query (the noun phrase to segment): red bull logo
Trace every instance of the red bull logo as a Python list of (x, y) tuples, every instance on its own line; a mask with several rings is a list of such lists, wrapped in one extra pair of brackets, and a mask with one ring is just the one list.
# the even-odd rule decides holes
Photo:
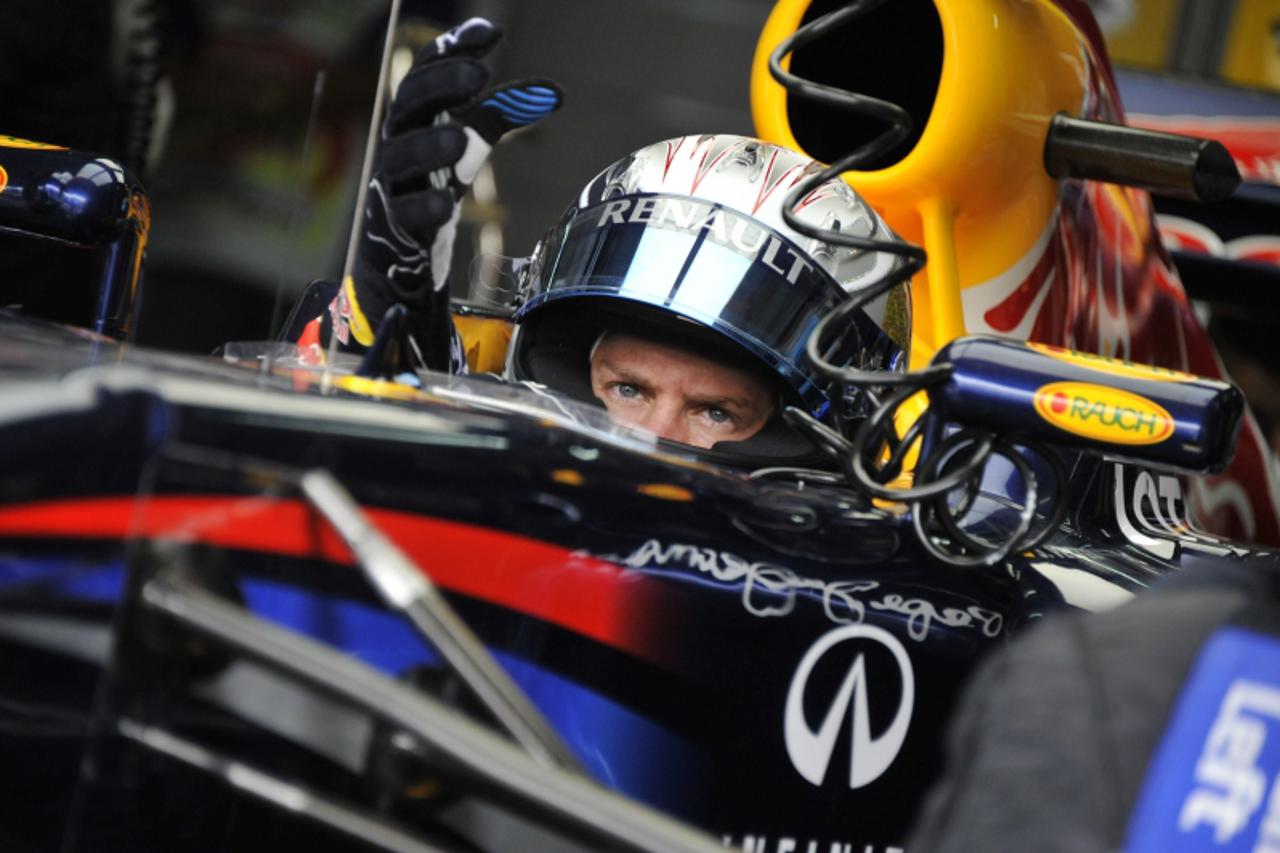
[(1137, 394), (1107, 386), (1078, 382), (1057, 382), (1043, 386), (1035, 392), (1034, 405), (1037, 412), (1043, 419), (1059, 429), (1093, 440), (1111, 444), (1134, 445), (1158, 444), (1169, 438), (1174, 430), (1174, 422), (1168, 411), (1154, 402)]

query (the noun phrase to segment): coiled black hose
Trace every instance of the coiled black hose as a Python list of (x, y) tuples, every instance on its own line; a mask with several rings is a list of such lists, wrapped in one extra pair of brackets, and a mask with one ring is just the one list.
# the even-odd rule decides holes
[[(1036, 547), (1058, 527), (1067, 508), (1061, 494), (1067, 479), (1057, 455), (1036, 444), (972, 426), (946, 428), (945, 420), (931, 413), (916, 420), (900, 438), (893, 417), (909, 397), (949, 380), (953, 368), (944, 362), (913, 372), (872, 371), (833, 364), (821, 354), (854, 313), (910, 278), (926, 265), (925, 250), (905, 241), (864, 238), (802, 222), (794, 213), (801, 200), (818, 186), (883, 155), (911, 135), (912, 117), (897, 104), (795, 76), (781, 66), (787, 54), (826, 36), (887, 1), (857, 0), (804, 25), (776, 47), (769, 59), (769, 72), (790, 94), (837, 109), (852, 110), (884, 121), (887, 130), (794, 187), (783, 205), (783, 220), (797, 232), (832, 245), (896, 255), (903, 261), (884, 278), (860, 290), (820, 320), (807, 340), (807, 356), (817, 370), (845, 389), (858, 389), (871, 404), (872, 412), (855, 427), (851, 438), (793, 406), (783, 414), (790, 424), (807, 435), (836, 462), (849, 485), (869, 496), (909, 504), (915, 529), (923, 547), (938, 560), (954, 566), (995, 565), (1013, 552)], [(1024, 505), (1013, 530), (998, 544), (981, 541), (959, 525), (971, 507), (987, 464), (994, 454), (1008, 458), (1024, 482)], [(1028, 450), (1047, 461), (1054, 479), (1050, 516), (1038, 527), (1033, 525), (1041, 491), (1034, 470), (1024, 454)], [(917, 444), (922, 449), (911, 487), (900, 488), (889, 485), (902, 474), (910, 452)], [(962, 488), (961, 498), (954, 506), (949, 498)], [(939, 539), (948, 539), (951, 548), (944, 548)]]

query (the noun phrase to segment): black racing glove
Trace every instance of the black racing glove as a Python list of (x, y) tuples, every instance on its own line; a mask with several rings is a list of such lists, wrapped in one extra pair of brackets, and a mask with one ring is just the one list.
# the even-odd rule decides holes
[(381, 316), (396, 302), (409, 308), (412, 333), (424, 366), (434, 370), (465, 371), (465, 360), (450, 317), (447, 281), (461, 200), (495, 144), (506, 132), (535, 124), (560, 106), (563, 92), (550, 80), (514, 81), (485, 89), (491, 74), (482, 59), (502, 36), (498, 27), (483, 18), (471, 18), (422, 48), (396, 93), (382, 127), (382, 140), (376, 155), (365, 210), (364, 229), (358, 248), (353, 281), (345, 281), (324, 320), (326, 333), (334, 334), (343, 350), (360, 352), (370, 345)]

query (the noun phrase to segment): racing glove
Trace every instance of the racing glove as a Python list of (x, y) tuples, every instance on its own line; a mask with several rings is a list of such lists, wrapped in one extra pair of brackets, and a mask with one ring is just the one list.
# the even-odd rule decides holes
[(422, 48), (398, 89), (385, 119), (371, 177), (353, 277), (346, 279), (322, 320), (324, 341), (335, 335), (341, 350), (359, 353), (371, 344), (379, 321), (392, 304), (403, 304), (409, 310), (411, 338), (423, 367), (464, 373), (466, 366), (461, 344), (451, 320), (447, 279), (462, 199), (492, 149), (506, 132), (536, 124), (560, 106), (563, 93), (554, 81), (540, 79), (513, 81), (485, 89), (491, 74), (482, 59), (501, 38), (500, 28), (483, 18), (471, 18)]

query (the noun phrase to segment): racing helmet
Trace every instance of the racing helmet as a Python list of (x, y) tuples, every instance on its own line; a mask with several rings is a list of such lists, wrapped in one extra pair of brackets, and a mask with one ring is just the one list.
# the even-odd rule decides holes
[[(713, 356), (773, 376), (784, 400), (830, 422), (834, 408), (845, 404), (830, 381), (811, 368), (804, 351), (810, 333), (821, 319), (854, 292), (882, 279), (901, 261), (893, 255), (844, 248), (801, 234), (784, 223), (783, 202), (795, 187), (824, 166), (790, 149), (753, 138), (723, 134), (680, 137), (646, 146), (618, 160), (592, 179), (540, 242), (520, 273), (514, 334), (505, 368), (509, 379), (534, 381), (592, 403), (588, 355), (603, 331), (627, 331)], [(904, 368), (910, 333), (909, 295), (904, 284), (866, 305), (832, 344), (826, 358), (839, 365), (878, 370)], [(893, 239), (886, 223), (843, 181), (835, 178), (817, 186), (796, 202), (796, 215), (803, 223), (868, 238)]]

